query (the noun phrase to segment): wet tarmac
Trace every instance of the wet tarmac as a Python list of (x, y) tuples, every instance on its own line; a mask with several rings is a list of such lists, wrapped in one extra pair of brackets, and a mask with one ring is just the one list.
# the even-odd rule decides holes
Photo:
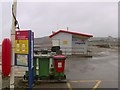
[[(78, 86), (74, 86), (74, 85), (71, 87), (80, 88), (82, 87), (81, 84), (86, 83), (92, 82), (96, 82), (96, 84), (91, 86), (92, 89), (95, 85), (97, 85), (98, 82), (100, 82), (98, 86), (96, 87), (99, 88), (118, 88), (118, 52), (110, 49), (106, 49), (106, 51), (98, 53), (98, 55), (93, 57), (94, 58), (77, 58), (79, 57), (69, 58), (67, 59), (66, 66), (67, 69), (66, 70), (67, 77), (69, 80), (70, 81), (75, 81), (80, 84)], [(84, 88), (88, 87), (86, 86), (86, 84)], [(77, 81), (81, 81), (82, 82), (77, 82)], [(71, 82), (69, 83), (73, 83), (75, 82)]]
[[(66, 67), (65, 71), (67, 78), (67, 83), (40, 83), (38, 82), (32, 87), (37, 88), (65, 88), (69, 90), (72, 90), (74, 88), (90, 88), (92, 90), (96, 90), (98, 88), (118, 88), (118, 52), (116, 50), (112, 49), (105, 49), (105, 51), (97, 53), (98, 54), (94, 56), (91, 58), (85, 58), (77, 56), (78, 57), (68, 57), (66, 60)], [(15, 80), (16, 87), (28, 87), (28, 85), (23, 83), (21, 78)], [(5, 85), (4, 84), (6, 83), (4, 79), (3, 82), (3, 86), (7, 86)], [(19, 69), (18, 67), (17, 69)], [(22, 73), (23, 75), (23, 72)]]

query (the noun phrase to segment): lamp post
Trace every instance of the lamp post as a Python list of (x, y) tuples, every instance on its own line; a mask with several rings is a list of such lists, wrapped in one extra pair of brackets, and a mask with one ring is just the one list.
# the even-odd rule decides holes
[[(15, 28), (16, 30), (15, 25), (15, 20), (13, 16), (12, 18), (12, 24), (11, 37), (12, 50), (11, 51), (11, 66), (10, 79), (10, 89), (14, 89), (14, 49), (15, 35)], [(16, 16), (16, 10), (17, 4), (17, 0), (13, 0), (12, 13), (13, 11), (15, 18)]]

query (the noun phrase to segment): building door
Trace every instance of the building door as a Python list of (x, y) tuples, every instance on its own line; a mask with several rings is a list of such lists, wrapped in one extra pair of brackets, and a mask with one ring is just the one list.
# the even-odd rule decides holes
[(52, 45), (55, 46), (60, 46), (60, 40), (58, 39), (53, 39), (52, 41)]

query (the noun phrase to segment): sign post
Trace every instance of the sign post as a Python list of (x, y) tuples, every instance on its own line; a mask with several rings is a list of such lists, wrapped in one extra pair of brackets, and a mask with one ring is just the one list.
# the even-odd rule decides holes
[(33, 68), (33, 53), (34, 39), (34, 33), (30, 30), (25, 30), (23, 31), (16, 31), (15, 36), (15, 65), (19, 66), (23, 66), (28, 67), (29, 75), (29, 81), (28, 79), (29, 83), (29, 88), (32, 88), (32, 83), (33, 85), (34, 78), (32, 77), (34, 77), (33, 73), (34, 75), (33, 71), (34, 73)]
[(13, 0), (13, 8), (12, 6), (14, 16), (12, 19), (12, 23), (11, 38), (12, 49), (11, 51), (12, 55), (11, 56), (11, 65), (10, 80), (10, 89), (14, 90), (14, 64), (17, 65), (22, 66), (26, 66), (28, 67), (29, 75), (29, 88), (32, 88), (33, 80), (33, 75), (34, 77), (33, 72), (33, 52), (34, 34), (31, 30), (23, 31), (16, 31), (15, 28), (16, 30), (15, 23), (15, 19), (14, 17), (16, 17), (16, 10), (17, 4), (17, 0)]
[[(10, 89), (13, 90), (14, 90), (14, 48), (15, 34), (15, 20), (13, 16), (12, 18), (12, 24), (11, 37), (12, 50), (11, 51), (12, 55), (11, 56), (11, 66), (10, 79)], [(16, 16), (16, 10), (17, 4), (17, 0), (14, 0), (13, 3), (13, 11), (15, 18)]]

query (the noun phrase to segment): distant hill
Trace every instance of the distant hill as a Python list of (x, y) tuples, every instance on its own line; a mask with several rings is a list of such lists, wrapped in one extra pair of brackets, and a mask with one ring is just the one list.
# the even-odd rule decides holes
[(117, 46), (118, 44), (118, 38), (114, 38), (110, 36), (108, 37), (94, 37), (89, 39), (89, 44), (88, 42), (89, 45), (100, 46), (100, 45), (107, 46)]
[(37, 38), (34, 38), (34, 49), (36, 50), (37, 49), (38, 50), (43, 49), (47, 49), (45, 48), (50, 49), (52, 46), (52, 39), (47, 36), (43, 37)]
[(118, 40), (118, 38), (114, 38), (110, 36), (108, 37), (93, 37), (88, 40), (91, 41), (109, 41), (107, 40), (112, 41), (113, 41), (117, 42)]

